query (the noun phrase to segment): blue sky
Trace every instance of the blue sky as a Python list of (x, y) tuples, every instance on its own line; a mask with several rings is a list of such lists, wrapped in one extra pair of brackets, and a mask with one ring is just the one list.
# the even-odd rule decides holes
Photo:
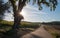
[[(59, 12), (60, 8), (60, 0), (58, 0), (58, 5), (55, 11), (50, 11), (50, 9), (48, 8), (49, 7), (43, 6), (43, 10), (38, 10), (38, 6), (36, 5), (32, 5), (31, 2), (27, 4), (26, 5), (23, 9), (21, 13), (24, 17), (23, 21), (36, 22), (45, 22), (56, 21), (60, 21), (60, 10)], [(6, 15), (4, 20), (13, 21), (13, 19), (11, 18), (13, 18), (11, 13), (7, 13), (6, 11), (5, 15)], [(7, 0), (4, 1), (6, 2)]]

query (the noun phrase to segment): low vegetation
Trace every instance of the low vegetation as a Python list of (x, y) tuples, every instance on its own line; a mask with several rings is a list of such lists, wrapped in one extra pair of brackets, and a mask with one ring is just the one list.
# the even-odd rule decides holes
[[(20, 33), (20, 36), (22, 36), (35, 30), (36, 30), (37, 27), (38, 29), (39, 25), (38, 24), (29, 22), (21, 22), (19, 33)], [(7, 21), (4, 20), (0, 21), (0, 38), (5, 35), (3, 34), (8, 32), (7, 31), (11, 30), (11, 29), (13, 25), (13, 21), (11, 22), (12, 21)]]
[(50, 34), (51, 33), (54, 38), (60, 38), (60, 27), (59, 29), (60, 26), (58, 25), (50, 25), (52, 26), (47, 25), (44, 27), (46, 31), (47, 30)]

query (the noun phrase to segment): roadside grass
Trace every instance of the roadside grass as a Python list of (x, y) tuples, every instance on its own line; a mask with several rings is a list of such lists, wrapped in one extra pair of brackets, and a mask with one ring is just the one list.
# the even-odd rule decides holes
[(50, 33), (52, 34), (53, 38), (60, 38), (60, 30), (59, 30), (53, 26), (44, 26), (45, 30), (46, 30)]
[[(13, 21), (7, 21), (4, 20), (0, 21), (0, 31), (5, 31), (6, 30), (7, 31), (12, 28), (13, 24)], [(35, 29), (39, 27), (39, 25), (38, 24), (34, 24), (30, 22), (21, 22), (21, 25), (18, 27), (23, 28), (29, 28), (31, 31), (31, 29)]]
[[(19, 31), (20, 36), (22, 36), (33, 31), (34, 31), (39, 27), (41, 27), (37, 24), (35, 24), (28, 22), (21, 22), (20, 28)], [(12, 29), (13, 23), (13, 22), (4, 21), (0, 21), (0, 38), (4, 36), (4, 33), (8, 33), (6, 32), (9, 31)], [(11, 32), (10, 34), (12, 34)]]
[[(24, 24), (19, 26), (21, 28), (32, 30), (33, 30), (39, 27), (39, 25), (28, 24), (27, 26), (27, 24)], [(13, 25), (5, 24), (1, 24), (0, 27), (0, 32), (5, 32), (10, 30), (11, 29)]]

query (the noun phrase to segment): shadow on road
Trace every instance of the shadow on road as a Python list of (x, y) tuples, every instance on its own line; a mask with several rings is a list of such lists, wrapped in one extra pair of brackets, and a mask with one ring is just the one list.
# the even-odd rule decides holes
[(32, 37), (33, 38), (42, 38), (42, 37), (32, 34), (31, 33)]

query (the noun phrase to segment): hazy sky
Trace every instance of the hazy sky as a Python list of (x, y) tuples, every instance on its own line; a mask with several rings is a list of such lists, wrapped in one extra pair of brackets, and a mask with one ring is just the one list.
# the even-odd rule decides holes
[[(32, 5), (31, 3), (32, 1), (26, 5), (23, 9), (21, 13), (24, 17), (24, 21), (37, 22), (45, 22), (56, 21), (60, 21), (60, 0), (58, 0), (58, 5), (55, 11), (50, 11), (50, 9), (48, 7), (44, 6), (43, 5), (43, 10), (38, 10), (38, 6), (36, 5)], [(9, 13), (4, 14), (6, 15), (4, 20), (13, 21), (12, 16), (12, 15), (13, 14)], [(6, 2), (7, 0), (4, 1)]]

